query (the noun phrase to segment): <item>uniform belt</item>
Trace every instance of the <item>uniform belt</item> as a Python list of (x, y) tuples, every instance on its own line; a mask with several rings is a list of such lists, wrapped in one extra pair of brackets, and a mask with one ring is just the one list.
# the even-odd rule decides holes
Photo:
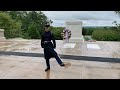
[(47, 43), (52, 41), (44, 41), (44, 43)]
[(52, 42), (50, 41), (43, 41), (46, 42)]

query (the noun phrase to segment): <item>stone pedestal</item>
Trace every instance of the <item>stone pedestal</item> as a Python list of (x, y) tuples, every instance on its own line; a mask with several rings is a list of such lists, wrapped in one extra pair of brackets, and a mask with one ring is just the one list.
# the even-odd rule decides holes
[(84, 41), (84, 39), (82, 33), (82, 22), (80, 21), (67, 21), (66, 24), (66, 28), (70, 30), (71, 32), (71, 37), (69, 41), (70, 42), (79, 42)]
[(0, 40), (5, 39), (6, 39), (4, 36), (4, 29), (0, 29)]

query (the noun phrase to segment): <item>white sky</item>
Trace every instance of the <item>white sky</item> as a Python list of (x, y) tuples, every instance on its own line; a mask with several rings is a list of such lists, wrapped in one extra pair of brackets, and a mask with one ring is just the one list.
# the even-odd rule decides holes
[(55, 27), (59, 26), (61, 27), (65, 26), (65, 21), (70, 20), (81, 20), (83, 22), (83, 26), (113, 26), (115, 25), (111, 23), (114, 21), (118, 21), (116, 22), (120, 23), (120, 18), (117, 14), (116, 15), (114, 11), (42, 11), (47, 17), (53, 21), (52, 27), (53, 26), (57, 26)]

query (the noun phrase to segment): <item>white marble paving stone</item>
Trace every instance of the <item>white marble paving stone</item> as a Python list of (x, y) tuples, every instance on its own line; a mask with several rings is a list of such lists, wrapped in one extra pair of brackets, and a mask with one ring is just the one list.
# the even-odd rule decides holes
[(97, 49), (101, 49), (100, 48), (98, 44), (87, 44), (87, 48)]
[(76, 44), (77, 43), (66, 43), (68, 44), (64, 44), (62, 48), (74, 48)]

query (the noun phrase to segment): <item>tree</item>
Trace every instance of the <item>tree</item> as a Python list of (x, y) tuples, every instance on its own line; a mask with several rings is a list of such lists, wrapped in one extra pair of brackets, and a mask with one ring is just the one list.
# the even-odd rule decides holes
[[(117, 29), (120, 33), (120, 24), (117, 23), (117, 21), (114, 21), (113, 24), (115, 24), (117, 28)], [(116, 11), (114, 12), (120, 16), (120, 11)]]
[(114, 21), (113, 24), (115, 24), (117, 28), (118, 31), (120, 31), (120, 24), (117, 23), (117, 21)]
[[(21, 30), (22, 30), (22, 34), (23, 36), (26, 35), (30, 35), (30, 37), (34, 39), (34, 38), (38, 38), (38, 35), (40, 39), (42, 32), (43, 34), (44, 28), (44, 23), (47, 22), (48, 19), (47, 18), (43, 13), (44, 12), (38, 11), (10, 11), (8, 12), (9, 14), (12, 18), (13, 19), (17, 22), (18, 22), (18, 21), (22, 23)], [(31, 34), (31, 32), (32, 31), (34, 30), (36, 30), (34, 31), (38, 33), (33, 33)], [(34, 34), (36, 35), (32, 35), (33, 34)]]
[(40, 38), (40, 34), (38, 30), (36, 29), (38, 28), (37, 24), (33, 23), (32, 22), (30, 26), (29, 24), (28, 31), (29, 37), (32, 39), (39, 39)]
[[(44, 14), (43, 12), (39, 11), (0, 11), (1, 16), (0, 17), (0, 25), (2, 29), (3, 27), (6, 31), (5, 30), (5, 35), (7, 38), (18, 37), (20, 36), (27, 39), (27, 38), (36, 39), (41, 38), (41, 34), (42, 34), (44, 30), (44, 26), (45, 22), (49, 22), (52, 23), (52, 20), (48, 20), (48, 19)], [(35, 35), (32, 35), (33, 34)]]
[(21, 35), (21, 23), (19, 22), (17, 22), (11, 18), (9, 14), (5, 12), (0, 12), (0, 28), (6, 29), (5, 30), (5, 37), (8, 38), (20, 37)]

